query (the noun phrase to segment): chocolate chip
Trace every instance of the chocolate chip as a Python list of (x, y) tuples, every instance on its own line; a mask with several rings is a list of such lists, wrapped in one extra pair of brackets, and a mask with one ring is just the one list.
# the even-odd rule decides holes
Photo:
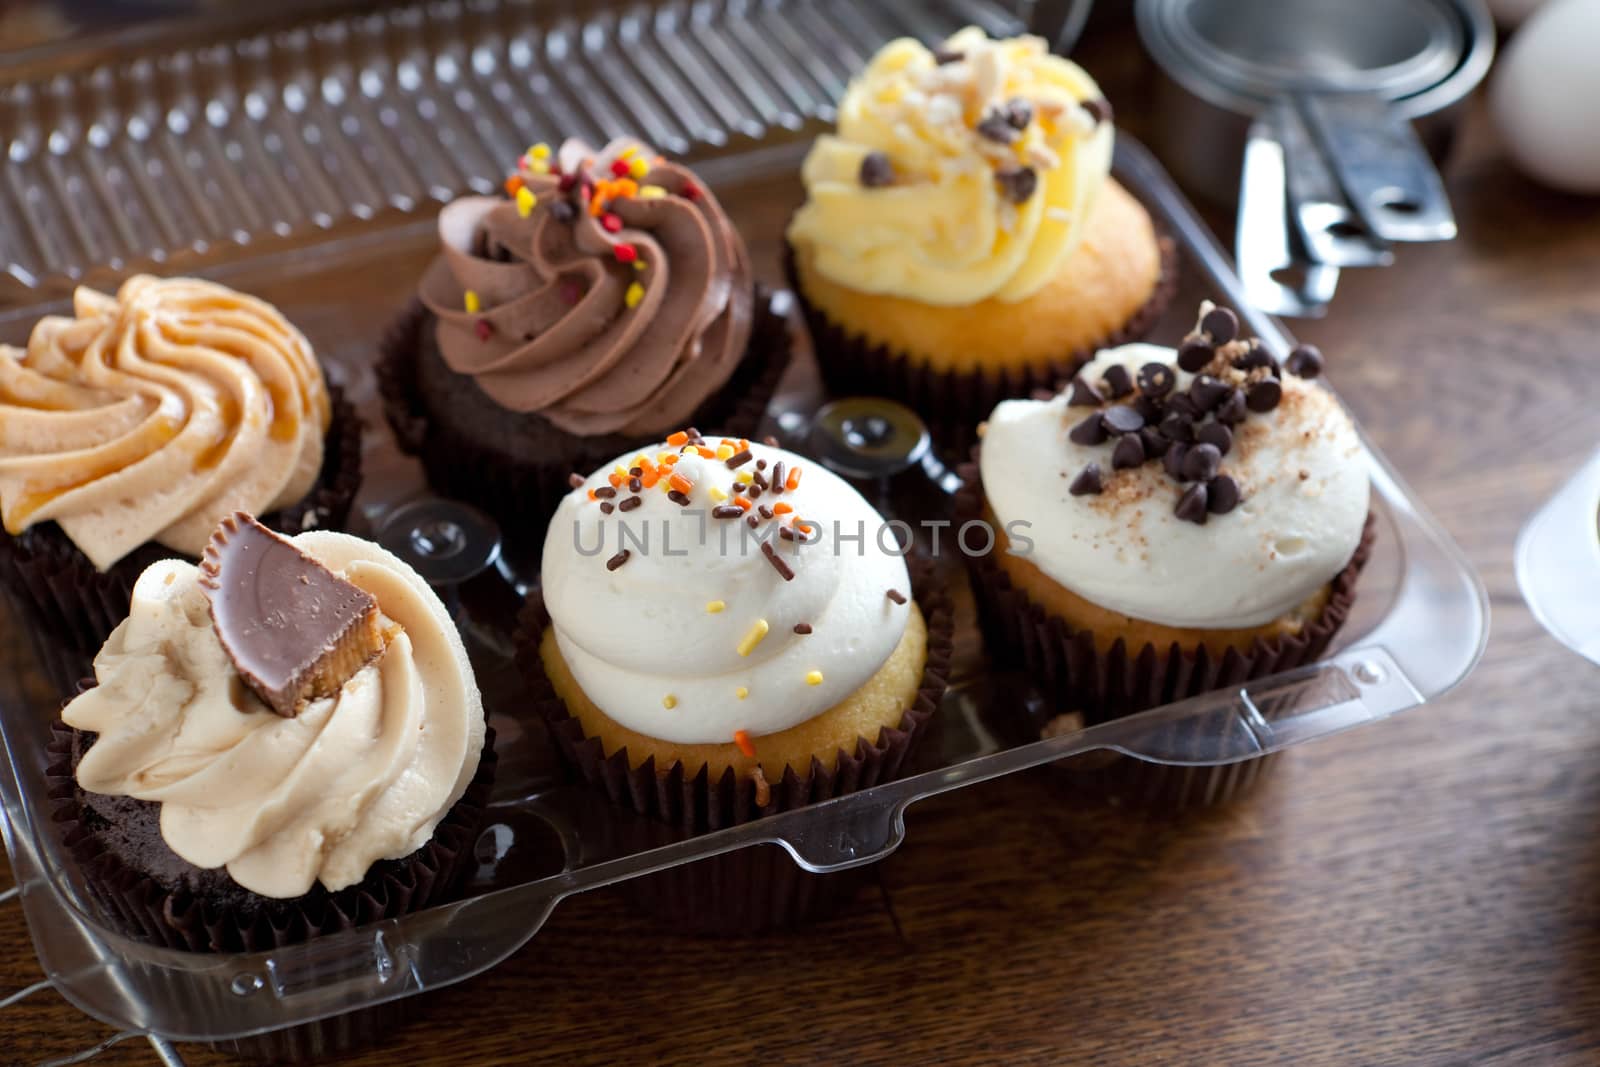
[(1162, 458), (1173, 443), (1165, 434), (1151, 426), (1147, 426), (1138, 433), (1147, 459)]
[(1012, 124), (1003, 109), (994, 109), (989, 112), (976, 124), (975, 131), (984, 139), (1003, 145), (1012, 144), (1021, 137), (1021, 130)]
[(1160, 430), (1166, 437), (1178, 442), (1191, 442), (1195, 437), (1194, 425), (1191, 417), (1170, 409), (1160, 424)]
[(1008, 123), (1014, 128), (1019, 131), (1025, 130), (1033, 119), (1034, 111), (1032, 104), (1026, 99), (1019, 97), (1011, 97), (1003, 106), (1001, 112)]
[(1141, 395), (1131, 402), (1144, 419), (1147, 425), (1157, 425), (1165, 415), (1165, 408), (1158, 398), (1145, 395)]
[(1182, 473), (1185, 480), (1201, 482), (1208, 481), (1217, 475), (1221, 463), (1222, 453), (1215, 445), (1207, 443), (1198, 443), (1188, 449), (1182, 465)]
[(936, 64), (942, 66), (965, 59), (965, 51), (941, 48), (937, 48), (932, 53)]
[(1038, 183), (1037, 172), (1030, 166), (1009, 165), (996, 170), (994, 177), (1001, 194), (1014, 204), (1023, 204), (1035, 193)]
[(1200, 325), (1202, 331), (1209, 335), (1215, 344), (1226, 344), (1238, 336), (1239, 323), (1236, 315), (1231, 309), (1224, 307), (1213, 307), (1203, 318)]
[(1085, 466), (1069, 485), (1069, 491), (1073, 496), (1092, 495), (1098, 495), (1103, 489), (1101, 469), (1097, 463), (1091, 462)]
[(1169, 413), (1175, 413), (1191, 419), (1198, 417), (1201, 413), (1190, 397), (1184, 393), (1177, 393), (1166, 398), (1165, 406)]
[(567, 200), (556, 200), (550, 207), (550, 215), (557, 221), (563, 223), (569, 223), (577, 217), (577, 209)]
[(1271, 368), (1276, 369), (1276, 361), (1263, 345), (1254, 342), (1251, 348), (1233, 360), (1233, 366), (1238, 369), (1248, 371), (1258, 368)]
[(1068, 434), (1069, 440), (1076, 444), (1090, 446), (1101, 444), (1108, 438), (1101, 414), (1097, 412), (1091, 415), (1076, 425)]
[(1181, 442), (1174, 442), (1162, 458), (1163, 468), (1168, 475), (1175, 480), (1182, 480), (1182, 468), (1189, 446)]
[(1157, 397), (1164, 396), (1173, 389), (1176, 383), (1176, 373), (1165, 363), (1152, 362), (1144, 365), (1140, 368), (1137, 379), (1139, 387), (1145, 395)]
[(1083, 406), (1098, 407), (1104, 403), (1104, 398), (1096, 388), (1081, 377), (1075, 377), (1071, 382), (1068, 402), (1069, 406)]
[(1134, 434), (1144, 426), (1144, 418), (1136, 409), (1128, 405), (1116, 405), (1107, 409), (1102, 415), (1103, 428), (1111, 434)]
[(1217, 421), (1227, 425), (1232, 425), (1242, 422), (1247, 416), (1247, 408), (1244, 393), (1236, 388), (1230, 391), (1228, 395), (1216, 409), (1213, 416)]
[(1261, 413), (1269, 412), (1277, 407), (1282, 397), (1282, 387), (1279, 381), (1273, 378), (1265, 378), (1249, 386), (1246, 396), (1246, 403), (1250, 411)]
[(1180, 368), (1188, 373), (1197, 373), (1211, 362), (1215, 354), (1213, 346), (1202, 339), (1192, 338), (1183, 341), (1178, 348), (1177, 361)]
[(1096, 98), (1082, 102), (1082, 106), (1097, 125), (1111, 120), (1113, 116), (1112, 107), (1108, 101), (1103, 98)]
[(1290, 353), (1285, 362), (1285, 367), (1290, 373), (1305, 379), (1314, 379), (1320, 375), (1324, 367), (1324, 359), (1319, 349), (1314, 345), (1302, 344), (1295, 347)]
[(1126, 368), (1120, 365), (1111, 365), (1105, 372), (1102, 379), (1102, 384), (1108, 394), (1113, 398), (1120, 398), (1132, 392), (1134, 386), (1132, 377)]
[(1178, 519), (1203, 525), (1207, 522), (1208, 493), (1205, 485), (1195, 484), (1184, 491), (1175, 509), (1175, 514)]
[(1232, 511), (1240, 502), (1240, 489), (1235, 479), (1228, 475), (1222, 473), (1207, 484), (1207, 507), (1210, 513), (1221, 515)]
[(887, 155), (881, 152), (875, 151), (867, 154), (863, 157), (860, 167), (858, 177), (860, 184), (865, 187), (872, 188), (887, 186), (893, 183), (894, 177), (893, 167)]
[(1207, 375), (1200, 375), (1191, 383), (1188, 394), (1199, 413), (1209, 412), (1224, 400), (1232, 387), (1217, 378)]
[(1197, 442), (1214, 446), (1222, 456), (1226, 456), (1231, 450), (1233, 443), (1233, 434), (1226, 426), (1216, 422), (1211, 422), (1200, 426), (1196, 432), (1196, 438)]
[(1130, 433), (1120, 437), (1113, 450), (1112, 465), (1114, 470), (1135, 468), (1143, 464), (1146, 458), (1141, 436), (1137, 433)]

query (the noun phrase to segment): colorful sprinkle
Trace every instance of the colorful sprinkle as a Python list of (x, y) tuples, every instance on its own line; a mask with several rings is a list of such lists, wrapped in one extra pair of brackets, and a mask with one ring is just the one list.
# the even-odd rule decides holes
[(714, 614), (721, 613), (726, 607), (725, 602), (721, 600), (714, 600), (707, 602), (705, 609), (707, 613)]
[(797, 466), (790, 470), (784, 483), (786, 490), (792, 491), (798, 488), (801, 481), (802, 470)]
[(742, 657), (748, 657), (751, 653), (767, 635), (770, 628), (768, 622), (763, 618), (756, 621), (737, 646), (737, 652)]
[(481, 342), (487, 342), (493, 334), (494, 330), (492, 325), (487, 319), (479, 318), (475, 323), (474, 328), (476, 335)]
[(738, 686), (735, 691), (736, 697), (741, 700), (746, 699), (749, 692), (748, 688), (743, 686)]
[(641, 186), (638, 194), (640, 199), (658, 199), (663, 198), (667, 195), (667, 191), (664, 187), (657, 185), (651, 184)]
[(610, 169), (613, 175), (617, 177), (626, 177), (630, 172), (630, 167), (629, 163), (622, 159), (618, 159), (611, 162)]
[(529, 217), (537, 203), (537, 198), (531, 189), (524, 186), (515, 193), (518, 212), (520, 217), (525, 218)]
[(601, 216), (601, 223), (604, 229), (608, 232), (615, 233), (620, 231), (622, 227), (622, 219), (613, 213), (607, 212)]
[(666, 443), (671, 446), (680, 446), (688, 443), (688, 435), (681, 430), (670, 435), (666, 439)]
[(527, 155), (531, 158), (537, 160), (546, 160), (550, 158), (552, 154), (552, 150), (548, 144), (544, 142), (539, 142), (528, 149)]
[(648, 174), (650, 168), (646, 161), (642, 159), (634, 159), (628, 166), (627, 173), (633, 178), (637, 180), (642, 179)]
[(625, 296), (625, 306), (630, 309), (636, 308), (643, 299), (645, 291), (643, 286), (637, 282), (633, 282), (626, 291)]
[(747, 732), (743, 730), (738, 730), (734, 732), (733, 738), (734, 742), (743, 754), (747, 757), (754, 757), (756, 754), (756, 749)]
[(466, 290), (464, 294), (464, 306), (467, 313), (472, 314), (476, 314), (481, 311), (481, 300), (478, 293), (473, 290)]
[(821, 672), (817, 670), (810, 670), (805, 677), (806, 683), (810, 686), (817, 686), (823, 683), (823, 676)]
[(524, 187), (524, 183), (520, 175), (511, 175), (505, 180), (504, 187), (508, 196), (516, 196)]
[(708, 494), (713, 501), (717, 503), (725, 502), (728, 498), (727, 493), (719, 487), (713, 486), (708, 489)]
[(672, 710), (676, 707), (678, 702), (676, 696), (669, 694), (663, 697), (662, 702), (663, 707), (668, 710)]
[(636, 247), (629, 243), (620, 243), (613, 246), (613, 252), (618, 262), (625, 263), (634, 263), (638, 258), (638, 252)]
[(688, 494), (692, 492), (694, 483), (681, 473), (674, 471), (669, 478), (671, 488), (683, 493)]
[(715, 453), (715, 458), (724, 461), (728, 459), (733, 455), (735, 450), (731, 444), (723, 443), (717, 449)]
[(788, 514), (793, 512), (793, 507), (787, 503), (781, 502), (773, 505), (773, 511), (775, 515), (781, 515)]
[(686, 179), (683, 183), (680, 190), (680, 195), (692, 201), (698, 199), (701, 194), (701, 190), (695, 182)]

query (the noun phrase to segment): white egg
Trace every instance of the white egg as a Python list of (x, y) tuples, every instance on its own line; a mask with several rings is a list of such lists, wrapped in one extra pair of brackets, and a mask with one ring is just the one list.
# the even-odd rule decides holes
[(1500, 60), (1491, 89), (1491, 106), (1496, 126), (1513, 161), (1532, 178), (1556, 188), (1577, 193), (1600, 194), (1600, 122), (1595, 119), (1595, 102), (1600, 99), (1600, 0), (1552, 0), (1534, 12), (1513, 37)]
[(1510, 28), (1519, 25), (1537, 8), (1546, 0), (1488, 0), (1488, 5), (1495, 22), (1503, 27)]

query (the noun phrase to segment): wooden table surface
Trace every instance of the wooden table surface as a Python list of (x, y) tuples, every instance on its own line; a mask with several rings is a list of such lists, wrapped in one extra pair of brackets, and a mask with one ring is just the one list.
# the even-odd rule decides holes
[[(1060, 773), (1039, 770), (915, 806), (904, 846), (877, 869), (878, 882), (836, 917), (791, 933), (730, 941), (679, 937), (605, 890), (565, 902), (527, 949), (486, 976), (421, 999), (418, 1022), (341, 1063), (813, 1063), (1523, 1064), (1600, 1062), (1600, 673), (1546, 636), (1520, 598), (1510, 562), (1516, 530), (1600, 439), (1600, 202), (1555, 196), (1510, 171), (1478, 106), (1446, 174), (1463, 235), (1454, 243), (1403, 248), (1392, 270), (1345, 273), (1332, 317), (1296, 328), (1330, 355), (1333, 379), (1376, 440), (1469, 554), (1492, 594), (1494, 635), (1477, 673), (1439, 703), (1290, 753), (1260, 791), (1227, 809), (1160, 817), (1093, 802), (1062, 788)], [(46, 990), (0, 1014), (0, 1062), (28, 1063), (79, 1052), (112, 1033)], [(1125, 122), (1137, 130), (1144, 115), (1142, 61), (1125, 33), (1087, 51)], [(0, 905), (0, 998), (40, 978), (18, 908)], [(138, 1039), (105, 1051), (96, 1065), (156, 1064), (157, 1052)], [(230, 1062), (212, 1049), (180, 1047), (188, 1064)]]

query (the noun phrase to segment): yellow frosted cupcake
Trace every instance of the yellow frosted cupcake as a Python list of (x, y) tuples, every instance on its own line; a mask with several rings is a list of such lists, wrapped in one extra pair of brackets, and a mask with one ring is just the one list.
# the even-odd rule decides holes
[(801, 170), (808, 197), (787, 228), (792, 282), (802, 298), (825, 374), (833, 391), (878, 393), (908, 401), (939, 429), (971, 428), (999, 399), (1058, 384), (1099, 347), (1141, 336), (1171, 296), (1172, 256), (1144, 208), (1109, 176), (1113, 139), (1109, 105), (1083, 69), (1049, 52), (1040, 37), (994, 40), (969, 27), (932, 52), (911, 38), (888, 43), (852, 83), (840, 105), (837, 131), (817, 139)]

